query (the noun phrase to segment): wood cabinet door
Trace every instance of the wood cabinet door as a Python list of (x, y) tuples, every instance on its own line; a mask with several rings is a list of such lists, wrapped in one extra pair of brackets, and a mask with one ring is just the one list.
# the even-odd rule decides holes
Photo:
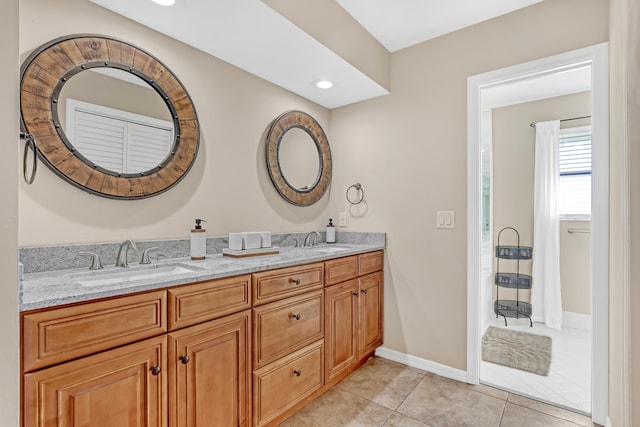
[(345, 371), (349, 370), (357, 364), (359, 359), (358, 341), (358, 304), (359, 296), (358, 279), (325, 288), (325, 382), (327, 383), (333, 378)]
[(169, 365), (172, 370), (169, 380), (169, 397), (170, 426), (175, 427), (194, 427), (198, 426), (227, 427), (247, 426), (250, 422), (251, 370), (250, 333), (250, 309), (242, 312), (174, 332), (169, 334)]
[(24, 426), (33, 427), (58, 427), (63, 426), (86, 427), (167, 427), (166, 335), (157, 337), (24, 375)]
[(375, 350), (375, 348), (381, 345), (383, 341), (383, 274), (381, 271), (358, 278), (360, 291), (359, 304), (359, 343), (360, 359), (364, 358)]

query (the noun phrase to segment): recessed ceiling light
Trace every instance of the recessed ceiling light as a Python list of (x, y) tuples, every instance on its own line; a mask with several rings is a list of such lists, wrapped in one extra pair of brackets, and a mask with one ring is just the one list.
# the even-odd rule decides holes
[(315, 84), (318, 88), (325, 89), (331, 88), (333, 85), (334, 84), (330, 81), (326, 80), (319, 80), (321, 81), (317, 81)]
[(159, 5), (166, 6), (172, 6), (175, 2), (175, 0), (151, 0), (155, 3)]

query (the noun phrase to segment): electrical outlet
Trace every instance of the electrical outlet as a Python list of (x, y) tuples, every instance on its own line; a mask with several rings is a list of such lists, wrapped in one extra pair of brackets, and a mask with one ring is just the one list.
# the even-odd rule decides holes
[(339, 227), (346, 227), (347, 225), (347, 216), (346, 212), (340, 212), (339, 214), (339, 218), (338, 223)]

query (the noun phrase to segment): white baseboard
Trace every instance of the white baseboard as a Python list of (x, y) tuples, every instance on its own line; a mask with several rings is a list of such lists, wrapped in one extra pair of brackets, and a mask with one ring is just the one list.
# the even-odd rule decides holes
[(569, 328), (587, 330), (591, 330), (592, 319), (591, 315), (579, 313), (563, 311), (562, 326), (564, 328)]
[(612, 427), (611, 421), (608, 415), (605, 421), (604, 427)]
[(459, 369), (454, 368), (435, 362), (425, 359), (403, 353), (383, 347), (379, 347), (375, 352), (376, 356), (384, 358), (432, 373), (448, 378), (463, 382), (467, 382), (467, 372)]

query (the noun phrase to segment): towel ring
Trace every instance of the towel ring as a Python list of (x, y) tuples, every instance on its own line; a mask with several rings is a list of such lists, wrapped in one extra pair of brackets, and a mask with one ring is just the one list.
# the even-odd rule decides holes
[[(34, 182), (37, 170), (37, 157), (38, 149), (36, 139), (34, 135), (26, 132), (20, 132), (20, 138), (26, 141), (23, 154), (23, 177), (26, 184), (30, 185)], [(33, 149), (33, 160), (32, 164), (30, 177), (28, 177), (27, 168), (27, 160), (29, 148)]]
[[(364, 191), (361, 184), (357, 183), (352, 185), (346, 190), (346, 197), (347, 199), (350, 204), (355, 205), (360, 204), (364, 199)], [(351, 199), (350, 194), (350, 190), (353, 188), (356, 192), (356, 197), (358, 192), (361, 192), (360, 197), (355, 199), (355, 201)]]

